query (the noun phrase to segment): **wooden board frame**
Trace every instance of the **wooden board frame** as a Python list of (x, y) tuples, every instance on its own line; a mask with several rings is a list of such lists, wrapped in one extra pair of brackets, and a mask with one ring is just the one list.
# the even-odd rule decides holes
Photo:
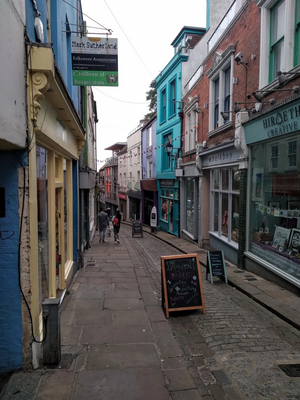
[[(210, 280), (212, 285), (213, 283), (213, 277), (216, 276), (220, 278), (224, 278), (226, 283), (228, 283), (227, 279), (226, 268), (225, 260), (223, 251), (222, 250), (218, 251), (214, 251), (220, 253), (221, 253), (222, 261), (222, 263), (224, 274), (220, 275), (214, 275), (213, 273), (213, 269), (211, 264), (210, 253), (212, 252), (208, 251), (207, 256), (206, 275), (206, 279), (207, 281), (208, 272), (210, 275)], [(212, 253), (214, 253), (213, 250)]]
[[(166, 317), (169, 318), (169, 312), (189, 310), (194, 310), (198, 309), (202, 310), (203, 314), (205, 314), (205, 308), (203, 292), (201, 275), (199, 259), (198, 254), (183, 254), (181, 255), (165, 256), (161, 256), (161, 290), (162, 308), (165, 308)], [(194, 258), (196, 259), (198, 275), (199, 279), (199, 291), (201, 299), (201, 305), (188, 307), (169, 308), (167, 287), (165, 267), (165, 260), (181, 259), (185, 259), (188, 258)]]
[[(134, 220), (132, 223), (132, 237), (143, 237), (143, 224), (142, 220)], [(136, 222), (140, 222), (141, 226), (141, 233), (134, 233), (134, 223)]]

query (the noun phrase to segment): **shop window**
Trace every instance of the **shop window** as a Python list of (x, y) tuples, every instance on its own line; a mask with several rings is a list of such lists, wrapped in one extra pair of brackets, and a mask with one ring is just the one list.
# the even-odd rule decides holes
[(166, 221), (168, 221), (168, 214), (169, 204), (169, 200), (165, 198), (161, 198), (161, 218)]
[[(262, 264), (267, 263), (269, 268), (276, 271), (280, 270), (284, 273), (300, 281), (300, 169), (297, 165), (296, 153), (298, 141), (298, 137), (294, 137), (290, 140), (282, 139), (280, 141), (255, 145), (251, 147), (251, 158), (250, 179), (251, 185), (250, 196), (249, 239), (248, 250), (261, 260)], [(268, 170), (265, 166), (265, 154), (271, 153), (274, 146), (278, 148), (278, 155), (277, 170)]]
[(295, 169), (297, 165), (297, 141), (295, 140), (293, 141), (288, 142), (288, 158), (287, 156), (288, 162), (288, 169)]
[(40, 303), (45, 299), (49, 297), (49, 239), (48, 232), (49, 234), (48, 213), (48, 192), (47, 169), (47, 151), (37, 145), (36, 149), (37, 167), (37, 191), (38, 213), (38, 267), (39, 271)]
[(235, 242), (238, 243), (239, 235), (239, 181), (237, 178), (238, 167), (237, 167), (215, 169), (211, 171), (211, 192), (212, 218), (210, 224), (210, 228), (211, 232), (218, 236), (231, 242)]
[(187, 180), (186, 191), (186, 229), (192, 236), (194, 233), (194, 219), (195, 213), (194, 215), (195, 210), (194, 197), (194, 179), (189, 179)]
[(271, 170), (277, 170), (278, 168), (278, 144), (275, 144), (271, 146), (271, 160), (270, 158), (271, 166)]

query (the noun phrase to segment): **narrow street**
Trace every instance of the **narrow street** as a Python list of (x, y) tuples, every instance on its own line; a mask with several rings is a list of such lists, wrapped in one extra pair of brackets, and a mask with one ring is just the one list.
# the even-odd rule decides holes
[(300, 399), (300, 377), (288, 377), (277, 365), (291, 363), (300, 364), (300, 332), (231, 286), (217, 279), (213, 285), (205, 278), (205, 268), (201, 266), (203, 288), (206, 312), (173, 312), (167, 320), (161, 307), (160, 259), (161, 255), (177, 255), (180, 251), (145, 231), (143, 237), (132, 238), (131, 227), (122, 223), (119, 244), (115, 244), (112, 238), (107, 238), (106, 243), (99, 243), (97, 236), (91, 248), (85, 254), (85, 267), (78, 271), (62, 307), (61, 316), (62, 348), (62, 360), (60, 365), (52, 369), (45, 368), (32, 372), (18, 372), (14, 373), (1, 399), (40, 400), (56, 399), (123, 400), (187, 400), (288, 399)]

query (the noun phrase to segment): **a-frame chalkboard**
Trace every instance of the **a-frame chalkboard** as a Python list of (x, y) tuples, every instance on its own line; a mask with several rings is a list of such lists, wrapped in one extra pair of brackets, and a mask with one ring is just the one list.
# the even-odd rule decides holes
[(141, 220), (134, 220), (132, 223), (132, 237), (137, 237), (135, 236), (143, 237), (143, 224)]
[(161, 272), (162, 294), (162, 306), (165, 310), (167, 319), (169, 316), (169, 312), (187, 310), (202, 309), (203, 314), (205, 314), (205, 309), (201, 277), (198, 254), (187, 254), (185, 255), (163, 256), (161, 258)]
[(225, 261), (223, 251), (208, 251), (207, 255), (206, 276), (206, 281), (209, 273), (210, 275), (211, 284), (213, 284), (213, 277), (216, 276), (220, 278), (224, 278), (225, 282), (228, 283), (227, 280)]

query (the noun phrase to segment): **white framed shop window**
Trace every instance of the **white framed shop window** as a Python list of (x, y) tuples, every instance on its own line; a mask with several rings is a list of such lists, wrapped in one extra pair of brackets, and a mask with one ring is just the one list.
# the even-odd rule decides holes
[(237, 176), (238, 166), (231, 166), (233, 167), (228, 167), (212, 169), (210, 173), (210, 202), (211, 206), (210, 221), (210, 232), (226, 241), (234, 243), (238, 246), (239, 232), (239, 180), (236, 179)]

